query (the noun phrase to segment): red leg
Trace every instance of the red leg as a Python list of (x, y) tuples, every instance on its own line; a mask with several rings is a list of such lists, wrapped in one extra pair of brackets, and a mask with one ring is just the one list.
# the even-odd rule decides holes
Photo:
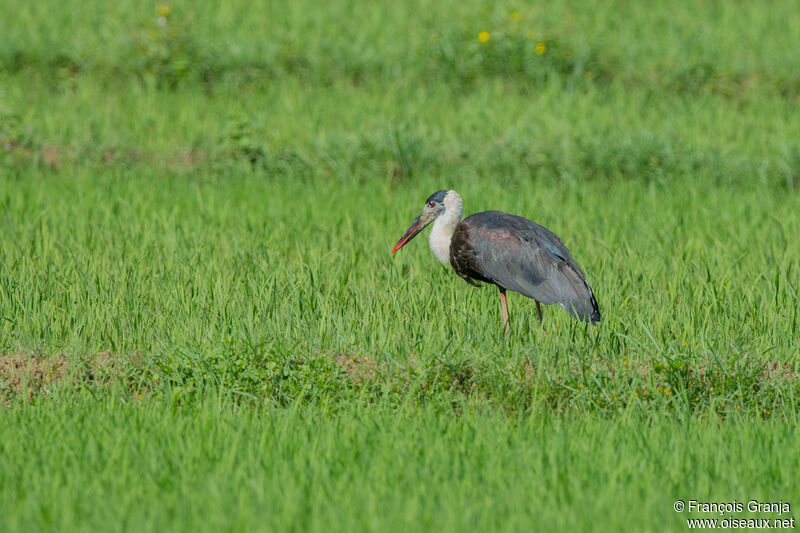
[(505, 328), (505, 334), (509, 336), (510, 330), (508, 319), (508, 311), (507, 306), (506, 293), (505, 289), (500, 288), (500, 292), (501, 308), (503, 317), (503, 321)]

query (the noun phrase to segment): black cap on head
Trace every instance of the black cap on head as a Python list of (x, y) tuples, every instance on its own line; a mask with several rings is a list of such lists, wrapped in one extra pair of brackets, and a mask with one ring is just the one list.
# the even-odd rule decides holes
[(441, 203), (443, 202), (447, 192), (446, 190), (441, 190), (436, 192), (429, 196), (425, 203), (427, 203), (432, 201), (437, 203)]

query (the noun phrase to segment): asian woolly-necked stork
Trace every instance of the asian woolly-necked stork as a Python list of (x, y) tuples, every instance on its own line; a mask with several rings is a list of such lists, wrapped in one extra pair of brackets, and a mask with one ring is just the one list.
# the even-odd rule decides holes
[(420, 214), (392, 249), (392, 255), (410, 241), (430, 223), (434, 222), (429, 239), (430, 249), (443, 264), (449, 263), (460, 277), (473, 286), (480, 286), (475, 280), (493, 284), (499, 288), (502, 312), (506, 335), (509, 331), (506, 290), (517, 292), (536, 301), (538, 318), (542, 321), (541, 303), (559, 305), (575, 318), (594, 324), (601, 320), (598, 303), (582, 271), (560, 238), (544, 227), (528, 219), (498, 211), (488, 211), (472, 214), (461, 220), (463, 205), (460, 195), (452, 190), (441, 190), (429, 196)]

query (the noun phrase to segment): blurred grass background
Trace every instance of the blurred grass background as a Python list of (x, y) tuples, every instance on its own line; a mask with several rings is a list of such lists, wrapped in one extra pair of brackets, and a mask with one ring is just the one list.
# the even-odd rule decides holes
[[(319, 442), (336, 443), (339, 425), (374, 435), (399, 414), (402, 432), (365, 444), (368, 455), (396, 445), (412, 486), (443, 486), (425, 473), (450, 455), (469, 472), (480, 471), (485, 459), (437, 437), (452, 426), (480, 424), (490, 450), (513, 438), (545, 451), (600, 433), (642, 436), (619, 441), (614, 458), (602, 438), (564, 460), (559, 475), (498, 485), (470, 502), (475, 514), (401, 523), (445, 529), (506, 528), (529, 525), (540, 504), (499, 511), (496, 502), (519, 496), (542, 502), (534, 487), (560, 495), (550, 503), (570, 507), (572, 519), (542, 514), (542, 528), (650, 529), (682, 527), (670, 503), (694, 489), (739, 498), (792, 498), (788, 477), (798, 467), (784, 456), (765, 466), (743, 451), (771, 441), (768, 455), (788, 446), (798, 409), (798, 186), (800, 182), (800, 122), (795, 119), (800, 83), (800, 14), (791, 3), (470, 2), (331, 2), (9, 3), (0, 1), (4, 30), (0, 35), (0, 391), (8, 469), (30, 474), (5, 477), (7, 528), (88, 528), (109, 518), (86, 510), (86, 500), (54, 499), (52, 492), (93, 474), (106, 485), (91, 496), (171, 500), (147, 519), (129, 514), (137, 529), (187, 526), (171, 514), (191, 491), (166, 481), (180, 475), (199, 480), (215, 459), (175, 464), (175, 454), (201, 454), (229, 424), (258, 428), (278, 418), (299, 432), (319, 427)], [(558, 309), (545, 309), (548, 336), (541, 336), (530, 300), (511, 296), (512, 336), (503, 338), (495, 289), (472, 289), (436, 262), (421, 240), (392, 257), (387, 253), (432, 191), (457, 188), (468, 213), (495, 208), (532, 218), (560, 235), (585, 270), (605, 318), (596, 329), (576, 323)], [(104, 425), (116, 410), (132, 446), (149, 446), (148, 422), (167, 433), (202, 410), (204, 423), (189, 440), (173, 439), (148, 455), (171, 475), (125, 494), (104, 462), (85, 458), (41, 468), (37, 458), (61, 453), (44, 447), (32, 457), (12, 443), (51, 440), (48, 419), (65, 420), (64, 441), (77, 448), (87, 432), (100, 431), (99, 450), (111, 450), (120, 437)], [(248, 496), (226, 485), (218, 490), (254, 502), (301, 500), (306, 506), (264, 523), (279, 530), (306, 512), (325, 517), (338, 513), (357, 529), (375, 529), (387, 522), (355, 522), (356, 500), (379, 490), (353, 463), (340, 471), (357, 491), (342, 509), (312, 507), (336, 492), (305, 488), (290, 498), (257, 488), (276, 481), (268, 470), (241, 480), (256, 487)], [(633, 471), (674, 450), (709, 453), (701, 470), (683, 455), (648, 472), (627, 505), (654, 510), (643, 522), (635, 516), (609, 518), (622, 493), (601, 494), (610, 471)], [(273, 461), (287, 461), (315, 439), (292, 440), (272, 426), (256, 436), (287, 446)], [(217, 515), (224, 528), (249, 529), (261, 515), (240, 509), (237, 523)], [(289, 476), (310, 468), (326, 483), (330, 457), (298, 464)], [(231, 444), (230, 455), (248, 463), (257, 449), (244, 437)], [(400, 512), (432, 517), (420, 490)], [(536, 426), (547, 443), (512, 432), (519, 419)], [(530, 466), (492, 463), (496, 480)], [(665, 476), (675, 480), (667, 499), (653, 500)], [(199, 502), (216, 498), (211, 488), (196, 489)], [(441, 498), (441, 509), (458, 509), (458, 498)], [(388, 469), (392, 460), (383, 456), (371, 469)], [(739, 455), (726, 455), (735, 441), (743, 444)], [(53, 471), (74, 481), (53, 483)]]

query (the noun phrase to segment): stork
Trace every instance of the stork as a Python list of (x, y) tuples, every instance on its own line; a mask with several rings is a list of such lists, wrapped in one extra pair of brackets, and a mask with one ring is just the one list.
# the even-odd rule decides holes
[(496, 285), (499, 289), (502, 315), (506, 336), (509, 332), (506, 291), (513, 291), (535, 300), (540, 325), (542, 321), (541, 303), (558, 305), (576, 319), (595, 324), (601, 320), (598, 303), (582, 271), (561, 239), (545, 227), (525, 218), (499, 211), (488, 211), (472, 214), (461, 220), (463, 205), (460, 195), (454, 190), (440, 190), (428, 197), (420, 214), (392, 249), (392, 255), (403, 247), (433, 221), (433, 227), (429, 237), (429, 245), (437, 259), (445, 264), (449, 263), (458, 275), (471, 285), (479, 287), (478, 281)]

